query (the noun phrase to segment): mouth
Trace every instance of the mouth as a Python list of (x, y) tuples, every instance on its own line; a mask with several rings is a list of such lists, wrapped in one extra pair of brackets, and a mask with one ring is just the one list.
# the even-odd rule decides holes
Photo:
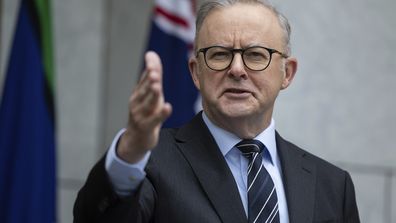
[(222, 93), (226, 96), (234, 98), (245, 98), (251, 96), (253, 93), (250, 91), (245, 89), (235, 88), (228, 88)]

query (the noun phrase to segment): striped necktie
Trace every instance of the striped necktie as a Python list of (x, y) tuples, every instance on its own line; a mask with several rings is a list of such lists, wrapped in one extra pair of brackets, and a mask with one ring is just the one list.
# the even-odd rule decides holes
[(273, 180), (262, 163), (262, 151), (267, 149), (264, 144), (257, 140), (243, 140), (236, 145), (236, 146), (249, 161), (247, 170), (248, 180), (247, 186), (248, 198), (248, 223), (279, 223), (279, 213), (278, 200)]

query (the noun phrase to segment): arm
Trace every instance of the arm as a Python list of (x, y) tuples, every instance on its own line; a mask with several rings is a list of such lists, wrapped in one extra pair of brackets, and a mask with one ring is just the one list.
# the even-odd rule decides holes
[(129, 117), (127, 127), (125, 132), (121, 137), (116, 153), (120, 158), (129, 163), (135, 163), (141, 160), (148, 151), (152, 149), (157, 145), (160, 129), (163, 122), (171, 113), (172, 108), (170, 104), (165, 102), (162, 87), (162, 67), (160, 59), (154, 52), (149, 52), (145, 54), (146, 68), (144, 73), (136, 88), (129, 99)]
[(121, 135), (125, 132), (125, 128), (117, 134), (112, 143), (107, 153), (105, 163), (105, 168), (116, 193), (121, 196), (126, 196), (131, 195), (136, 192), (140, 184), (146, 176), (145, 168), (148, 162), (151, 152), (147, 153), (142, 160), (134, 164), (129, 163), (124, 161), (117, 156), (116, 151), (116, 144), (117, 146)]
[[(135, 164), (141, 161), (146, 155), (151, 150), (157, 145), (160, 128), (163, 122), (170, 114), (172, 109), (170, 104), (165, 102), (162, 89), (162, 66), (158, 55), (153, 52), (148, 52), (145, 56), (146, 68), (143, 75), (132, 94), (129, 100), (129, 115), (127, 127), (120, 139), (115, 152), (120, 159), (130, 164)], [(145, 222), (150, 216), (153, 205), (150, 201), (154, 202), (155, 198), (155, 194), (151, 184), (146, 178), (138, 184), (137, 192), (121, 198), (115, 191), (113, 187), (114, 183), (105, 168), (105, 158), (102, 158), (91, 171), (85, 184), (79, 192), (74, 208), (74, 222), (121, 222), (125, 221), (134, 222)], [(141, 207), (141, 199), (145, 200), (144, 207)], [(136, 189), (131, 187), (131, 192)]]
[(105, 158), (103, 157), (94, 167), (91, 171), (86, 182), (79, 192), (73, 209), (74, 223), (97, 223), (128, 222), (134, 222), (138, 223), (149, 222), (154, 208), (154, 202), (156, 199), (156, 194), (149, 180), (145, 179), (140, 185), (136, 192), (136, 193), (121, 198), (114, 190), (104, 167)]

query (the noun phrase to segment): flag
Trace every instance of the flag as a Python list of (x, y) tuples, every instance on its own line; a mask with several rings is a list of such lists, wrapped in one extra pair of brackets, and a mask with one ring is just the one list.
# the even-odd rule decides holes
[(55, 157), (55, 129), (53, 96), (54, 98), (54, 79), (50, 21), (50, 0), (21, 0), (19, 12), (6, 74), (0, 106), (0, 223), (55, 223), (56, 202)]
[(148, 49), (157, 52), (161, 59), (163, 67), (163, 85), (165, 100), (171, 103), (173, 108), (172, 115), (166, 121), (163, 126), (166, 127), (176, 127), (190, 120), (196, 112), (196, 107), (201, 107), (198, 101), (198, 93), (193, 83), (188, 66), (188, 59), (192, 52), (195, 32), (195, 4), (194, 0), (156, 0), (154, 8), (151, 30), (148, 45)]

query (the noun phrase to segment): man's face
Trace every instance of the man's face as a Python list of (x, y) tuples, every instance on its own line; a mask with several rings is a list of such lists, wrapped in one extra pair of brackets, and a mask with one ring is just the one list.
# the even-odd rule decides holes
[[(198, 58), (192, 58), (189, 64), (193, 79), (196, 86), (200, 91), (203, 99), (203, 108), (207, 115), (220, 126), (226, 125), (227, 120), (234, 120), (240, 118), (253, 118), (257, 117), (257, 121), (266, 121), (270, 120), (275, 100), (280, 90), (287, 87), (292, 78), (288, 78), (286, 64), (287, 59), (283, 59), (281, 55), (274, 53), (270, 64), (264, 71), (253, 71), (245, 67), (240, 53), (236, 53), (230, 66), (226, 69), (222, 71), (215, 71), (209, 68), (205, 63), (203, 53), (199, 53)], [(261, 46), (275, 49), (284, 53), (283, 33), (278, 21), (271, 11), (262, 6), (246, 4), (237, 4), (230, 7), (214, 10), (206, 17), (198, 34), (197, 39), (197, 49), (213, 46), (222, 46), (232, 48), (245, 48), (253, 46)]]

